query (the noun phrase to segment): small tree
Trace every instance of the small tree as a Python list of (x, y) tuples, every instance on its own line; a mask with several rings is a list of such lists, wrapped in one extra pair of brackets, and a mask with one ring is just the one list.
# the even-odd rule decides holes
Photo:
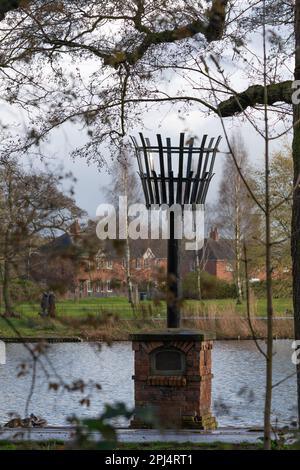
[(33, 247), (34, 240), (38, 239), (37, 234), (44, 235), (55, 234), (57, 230), (65, 230), (74, 218), (81, 216), (82, 212), (76, 205), (72, 198), (63, 193), (60, 187), (61, 177), (50, 172), (34, 171), (26, 172), (16, 160), (8, 160), (1, 163), (0, 168), (0, 254), (2, 263), (2, 289), (6, 316), (13, 316), (13, 307), (9, 289), (12, 278), (21, 276), (26, 271), (25, 260), (28, 249)]
[[(270, 193), (272, 200), (272, 205), (271, 209), (272, 215), (271, 233), (273, 248), (273, 266), (280, 271), (286, 270), (290, 271), (291, 263), (290, 247), (291, 235), (292, 202), (293, 200), (293, 168), (292, 151), (289, 145), (286, 145), (271, 156), (270, 167)], [(256, 191), (259, 195), (261, 200), (263, 200), (264, 188), (264, 174), (260, 171), (256, 171)]]
[[(250, 196), (244, 184), (233, 160), (230, 154), (225, 158), (222, 174), (222, 179), (220, 184), (216, 209), (216, 221), (221, 229), (234, 244), (235, 262), (234, 270), (237, 295), (237, 302), (241, 303), (243, 297), (242, 286), (242, 258), (243, 240), (249, 240), (257, 231), (258, 227), (257, 222), (258, 217), (255, 210), (255, 203)], [(242, 139), (240, 135), (236, 134), (231, 139), (231, 147), (236, 157), (237, 163), (242, 173), (246, 175), (250, 185), (252, 179), (253, 171), (248, 161), (248, 156)]]
[[(113, 176), (112, 184), (106, 191), (108, 200), (113, 203), (116, 209), (118, 208), (119, 196), (123, 196), (127, 198), (128, 205), (129, 204), (137, 203), (140, 198), (140, 187), (133, 164), (133, 158), (128, 149), (127, 148), (123, 148), (120, 153), (119, 158), (112, 163), (110, 171)], [(133, 290), (131, 272), (131, 264), (130, 243), (128, 230), (129, 222), (129, 218), (127, 215), (125, 222), (126, 237), (125, 240), (125, 263), (126, 279), (128, 294), (128, 301), (133, 305), (134, 302), (133, 297)]]

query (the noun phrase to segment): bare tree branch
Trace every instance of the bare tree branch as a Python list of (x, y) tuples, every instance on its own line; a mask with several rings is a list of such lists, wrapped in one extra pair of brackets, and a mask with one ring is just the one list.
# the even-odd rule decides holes
[[(249, 107), (254, 107), (257, 105), (264, 105), (265, 93), (265, 89), (263, 85), (252, 85), (246, 90), (218, 104), (218, 111), (222, 117), (229, 117), (242, 112)], [(267, 85), (267, 104), (272, 105), (279, 102), (283, 102), (288, 104), (292, 104), (292, 81), (288, 80), (280, 83), (276, 83)]]

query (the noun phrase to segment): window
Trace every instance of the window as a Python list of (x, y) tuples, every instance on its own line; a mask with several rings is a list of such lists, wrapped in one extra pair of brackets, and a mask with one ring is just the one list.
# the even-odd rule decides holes
[(113, 265), (112, 260), (107, 260), (106, 263), (106, 268), (108, 269), (112, 269)]
[(111, 285), (111, 281), (109, 280), (108, 279), (106, 283), (107, 291), (108, 292), (112, 292)]
[(186, 369), (186, 365), (185, 354), (179, 350), (175, 348), (166, 348), (153, 351), (150, 356), (151, 366), (151, 374), (156, 375), (166, 375), (164, 376), (180, 375), (184, 374)]
[(96, 292), (99, 293), (101, 292), (101, 282), (100, 281), (96, 281)]
[(144, 267), (149, 267), (151, 264), (151, 259), (149, 258), (145, 258), (144, 261)]
[(93, 291), (92, 285), (90, 280), (88, 280), (86, 281), (87, 291), (88, 293), (92, 293)]
[(139, 258), (137, 258), (136, 261), (136, 269), (141, 269), (142, 267), (142, 260)]
[(225, 270), (228, 272), (233, 272), (233, 267), (229, 264), (227, 264)]
[(98, 253), (96, 256), (96, 269), (99, 270), (103, 267), (103, 257), (102, 253)]

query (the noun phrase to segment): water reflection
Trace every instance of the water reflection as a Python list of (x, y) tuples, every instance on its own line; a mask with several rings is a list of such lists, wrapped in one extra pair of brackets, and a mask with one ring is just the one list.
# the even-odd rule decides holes
[[(51, 345), (47, 354), (57, 373), (69, 383), (79, 379), (101, 383), (102, 388), (100, 392), (95, 389), (90, 390), (91, 406), (87, 408), (79, 405), (79, 400), (84, 396), (78, 392), (55, 391), (49, 389), (48, 382), (58, 382), (53, 371), (48, 381), (39, 366), (37, 370), (36, 384), (30, 403), (29, 411), (46, 418), (50, 425), (64, 425), (67, 417), (72, 415), (89, 416), (97, 415), (103, 408), (104, 404), (120, 401), (125, 402), (129, 407), (133, 407), (133, 382), (131, 378), (133, 371), (133, 353), (129, 342), (116, 342), (110, 347), (103, 345), (100, 350), (95, 344), (83, 343), (64, 343)], [(257, 350), (253, 341), (220, 341), (215, 343), (213, 355), (213, 410), (220, 426), (261, 426), (263, 419), (265, 368), (264, 359)], [(17, 378), (18, 365), (30, 357), (22, 344), (7, 344), (7, 362), (5, 366), (0, 366), (0, 424), (9, 420), (8, 411), (23, 415), (31, 383), (31, 374)], [(296, 379), (294, 375), (274, 390), (273, 405), (273, 421), (280, 425), (289, 424), (296, 419)], [(294, 367), (291, 361), (291, 341), (275, 341), (274, 383), (293, 373)]]

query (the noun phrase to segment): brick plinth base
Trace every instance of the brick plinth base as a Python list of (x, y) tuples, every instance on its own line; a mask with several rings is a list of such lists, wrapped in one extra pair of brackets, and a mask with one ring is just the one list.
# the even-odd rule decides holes
[[(214, 338), (212, 334), (192, 330), (171, 329), (162, 331), (131, 335), (132, 345), (135, 356), (135, 372), (133, 377), (135, 386), (135, 405), (140, 414), (131, 421), (131, 428), (142, 428), (160, 426), (171, 428), (183, 428), (216, 429), (216, 420), (210, 413), (211, 403), (211, 385), (212, 381), (211, 364), (211, 354)], [(164, 351), (179, 351), (183, 366), (181, 372), (175, 371), (172, 375), (172, 370), (155, 370), (155, 353)], [(152, 421), (151, 425), (143, 419), (143, 413), (143, 412), (151, 410)]]

